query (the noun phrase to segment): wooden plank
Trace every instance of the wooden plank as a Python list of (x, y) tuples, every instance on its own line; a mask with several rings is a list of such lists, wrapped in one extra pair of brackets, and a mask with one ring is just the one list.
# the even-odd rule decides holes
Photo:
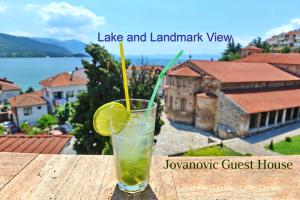
[[(191, 157), (153, 157), (151, 171), (150, 185), (144, 192), (134, 195), (129, 195), (120, 191), (116, 185), (113, 156), (79, 155), (51, 155), (41, 154), (34, 159), (22, 170), (18, 173), (4, 186), (0, 192), (1, 199), (34, 199), (70, 199), (74, 200), (78, 199), (82, 200), (87, 199), (120, 199), (124, 200), (145, 199), (187, 199), (191, 200), (196, 199), (299, 199), (300, 193), (300, 156), (244, 157), (199, 157), (195, 158)], [(196, 169), (192, 170), (182, 169), (164, 169), (167, 158), (169, 161), (180, 162), (186, 161), (188, 162), (211, 161), (220, 163), (223, 159), (229, 159), (232, 161), (246, 161), (264, 159), (270, 161), (293, 162), (293, 169), (287, 170), (271, 170), (267, 169), (263, 170), (253, 169), (249, 170), (225, 169), (220, 168), (216, 169)], [(13, 160), (16, 154), (10, 154), (6, 159), (14, 163), (19, 163), (18, 159)], [(4, 175), (0, 169), (0, 177), (6, 176)], [(0, 167), (5, 167), (1, 161)]]
[(219, 163), (225, 159), (229, 159), (232, 161), (256, 161), (259, 159), (265, 159), (268, 161), (293, 162), (293, 169), (284, 170), (274, 169), (243, 169), (207, 169), (196, 169), (192, 170), (178, 169), (172, 170), (173, 175), (177, 190), (178, 199), (257, 199), (299, 199), (300, 195), (300, 156), (271, 156), (269, 157), (221, 157), (217, 158), (207, 157), (190, 158), (186, 157), (181, 157), (171, 158), (172, 161), (179, 162), (186, 161), (190, 162), (205, 161), (216, 161)]
[(12, 153), (0, 152), (0, 190), (15, 176), (30, 162), (35, 158), (37, 154)]

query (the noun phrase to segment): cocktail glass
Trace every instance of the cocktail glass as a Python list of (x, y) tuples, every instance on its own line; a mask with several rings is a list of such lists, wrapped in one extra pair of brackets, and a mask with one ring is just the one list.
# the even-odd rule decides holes
[[(111, 122), (110, 127), (112, 134), (112, 139), (115, 162), (115, 168), (118, 182), (118, 186), (123, 192), (134, 193), (142, 191), (146, 188), (149, 182), (149, 175), (151, 160), (156, 114), (157, 106), (154, 102), (147, 114), (145, 118), (146, 109), (149, 102), (148, 100), (138, 99), (130, 99), (130, 116), (128, 122), (123, 124), (116, 124), (116, 122)], [(126, 106), (125, 100), (117, 100), (116, 102), (120, 103)], [(124, 127), (120, 130), (114, 130), (114, 127)]]

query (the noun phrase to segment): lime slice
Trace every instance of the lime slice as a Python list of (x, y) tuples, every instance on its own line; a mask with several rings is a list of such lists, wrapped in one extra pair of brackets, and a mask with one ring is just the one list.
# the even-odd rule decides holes
[(99, 134), (103, 136), (111, 136), (112, 132), (117, 133), (121, 131), (124, 127), (128, 120), (130, 115), (126, 108), (122, 104), (115, 102), (110, 102), (103, 105), (97, 109), (93, 117), (93, 124), (95, 131)]

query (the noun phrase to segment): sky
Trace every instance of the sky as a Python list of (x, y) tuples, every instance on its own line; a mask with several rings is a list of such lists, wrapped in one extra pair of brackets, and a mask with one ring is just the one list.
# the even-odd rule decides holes
[[(250, 0), (246, 1), (234, 0), (223, 1), (219, 0), (162, 0), (150, 0), (146, 1), (136, 0), (127, 1), (89, 0), (56, 1), (38, 0), (16, 0), (0, 1), (0, 32), (21, 36), (40, 37), (49, 37), (62, 40), (71, 39), (77, 39), (88, 43), (92, 42), (102, 44), (112, 53), (118, 54), (119, 50), (118, 42), (97, 42), (98, 31), (101, 35), (113, 33), (118, 34), (139, 34), (152, 32), (156, 34), (171, 34), (175, 32), (179, 34), (213, 33), (233, 35), (235, 42), (239, 42), (245, 47), (252, 39), (259, 36), (264, 39), (273, 35), (295, 29), (300, 28), (300, 0)], [(226, 42), (173, 42), (157, 43), (147, 42), (124, 43), (125, 54), (136, 55), (148, 55), (175, 54), (182, 48), (186, 54), (218, 54), (223, 51), (226, 46)]]

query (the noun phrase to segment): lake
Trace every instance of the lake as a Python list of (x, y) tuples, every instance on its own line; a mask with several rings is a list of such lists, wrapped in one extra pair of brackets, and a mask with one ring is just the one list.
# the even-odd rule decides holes
[[(24, 90), (31, 86), (35, 89), (40, 89), (39, 81), (47, 78), (61, 72), (69, 72), (73, 71), (77, 67), (82, 67), (81, 60), (82, 58), (0, 58), (0, 78), (6, 77), (9, 80), (13, 81), (18, 85)], [(146, 62), (147, 64), (156, 65), (165, 65), (171, 60), (168, 58), (148, 58), (142, 62)], [(141, 58), (135, 57), (128, 57), (134, 65), (141, 65)], [(181, 59), (181, 63), (187, 59)], [(84, 58), (89, 60), (91, 58)]]

